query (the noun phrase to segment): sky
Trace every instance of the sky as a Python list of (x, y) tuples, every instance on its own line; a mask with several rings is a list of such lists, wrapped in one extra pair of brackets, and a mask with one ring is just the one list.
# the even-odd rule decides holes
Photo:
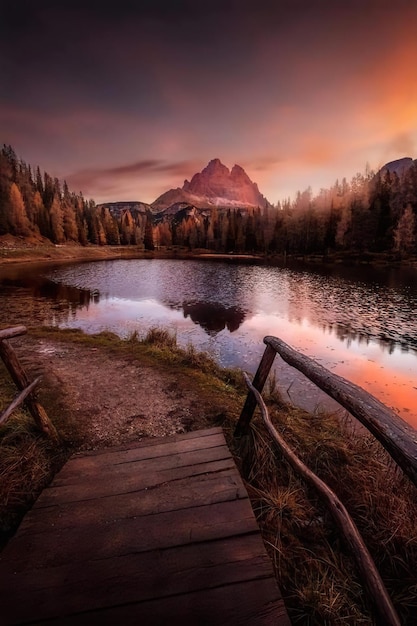
[(216, 157), (229, 167), (240, 164), (272, 204), (310, 186), (316, 191), (365, 170), (367, 164), (376, 170), (386, 162), (406, 156), (417, 158), (417, 6), (416, 0), (169, 0), (59, 0), (0, 0), (0, 142), (12, 145), (21, 159), (67, 181), (71, 189), (99, 202), (136, 200), (150, 203), (169, 188), (179, 186)]

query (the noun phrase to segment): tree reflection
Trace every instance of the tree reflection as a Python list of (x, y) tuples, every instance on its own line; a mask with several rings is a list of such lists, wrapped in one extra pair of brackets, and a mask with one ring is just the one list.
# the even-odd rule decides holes
[(219, 303), (210, 303), (201, 301), (199, 302), (186, 302), (182, 304), (185, 318), (189, 316), (194, 323), (198, 324), (210, 335), (214, 335), (226, 328), (232, 333), (237, 330), (244, 320), (245, 314), (240, 308), (234, 307), (226, 307)]
[(13, 276), (13, 274), (0, 278), (0, 306), (1, 310), (0, 323), (10, 322), (27, 324), (36, 323), (57, 324), (68, 321), (70, 317), (74, 318), (78, 309), (88, 308), (91, 302), (97, 303), (101, 297), (98, 291), (79, 288), (50, 280), (44, 276), (28, 273), (27, 275)]

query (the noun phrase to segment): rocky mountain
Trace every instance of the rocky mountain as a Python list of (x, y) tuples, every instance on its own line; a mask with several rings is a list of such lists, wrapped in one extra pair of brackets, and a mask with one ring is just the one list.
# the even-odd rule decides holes
[(234, 165), (231, 171), (217, 158), (212, 160), (201, 172), (194, 174), (191, 181), (185, 180), (182, 188), (170, 189), (155, 200), (151, 205), (154, 211), (163, 211), (174, 204), (183, 203), (199, 208), (220, 207), (261, 207), (270, 206), (269, 202), (260, 192), (256, 183), (252, 182), (242, 167), (238, 165)]
[(118, 218), (124, 211), (129, 210), (132, 215), (138, 213), (145, 214), (150, 211), (154, 212), (151, 205), (138, 201), (121, 201), (117, 202), (109, 202), (96, 205), (98, 209), (105, 207), (108, 208), (111, 214)]
[(380, 169), (378, 173), (382, 175), (388, 171), (391, 173), (396, 173), (400, 178), (408, 171), (415, 161), (410, 157), (403, 157), (403, 158), (395, 160), (391, 162), (387, 163)]

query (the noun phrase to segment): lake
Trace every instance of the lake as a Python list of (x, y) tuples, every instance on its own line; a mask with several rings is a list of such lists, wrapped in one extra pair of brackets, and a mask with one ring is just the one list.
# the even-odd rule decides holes
[[(322, 365), (361, 386), (394, 410), (417, 428), (417, 270), (410, 268), (384, 268), (328, 266), (297, 266), (285, 267), (213, 261), (150, 259), (61, 264), (37, 264), (0, 267), (0, 323), (4, 325), (29, 324), (45, 324), (63, 327), (80, 328), (89, 333), (108, 329), (124, 337), (135, 331), (144, 334), (149, 327), (158, 326), (171, 329), (182, 347), (191, 344), (210, 353), (222, 365), (240, 367), (251, 373), (255, 372), (264, 348), (262, 340), (265, 335), (275, 335), (296, 349), (310, 356)], [(279, 386), (286, 399), (309, 410), (333, 405), (327, 397), (295, 370), (287, 365), (277, 355), (275, 368)]]

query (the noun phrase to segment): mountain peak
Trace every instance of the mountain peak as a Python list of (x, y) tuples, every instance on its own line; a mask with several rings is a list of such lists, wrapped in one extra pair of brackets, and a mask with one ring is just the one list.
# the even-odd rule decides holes
[(249, 183), (256, 186), (256, 183), (252, 183), (252, 182), (243, 168), (239, 165), (235, 164), (232, 169), (230, 175), (232, 180), (237, 181), (238, 181), (242, 184), (247, 184)]
[(380, 174), (383, 174), (387, 172), (394, 173), (394, 172), (400, 177), (404, 175), (412, 165), (414, 161), (411, 157), (405, 157), (386, 163), (379, 171)]
[(208, 169), (210, 170), (219, 168), (219, 167), (223, 168), (227, 167), (223, 165), (219, 158), (215, 158), (211, 160), (210, 160), (208, 164), (204, 169)]
[(190, 182), (186, 179), (182, 188), (172, 189), (163, 194), (151, 205), (156, 209), (163, 210), (175, 202), (187, 202), (201, 208), (206, 208), (214, 206), (229, 207), (264, 207), (268, 202), (260, 192), (256, 184), (252, 182), (242, 167), (235, 164), (231, 171), (217, 158), (213, 158), (202, 171), (193, 175)]

